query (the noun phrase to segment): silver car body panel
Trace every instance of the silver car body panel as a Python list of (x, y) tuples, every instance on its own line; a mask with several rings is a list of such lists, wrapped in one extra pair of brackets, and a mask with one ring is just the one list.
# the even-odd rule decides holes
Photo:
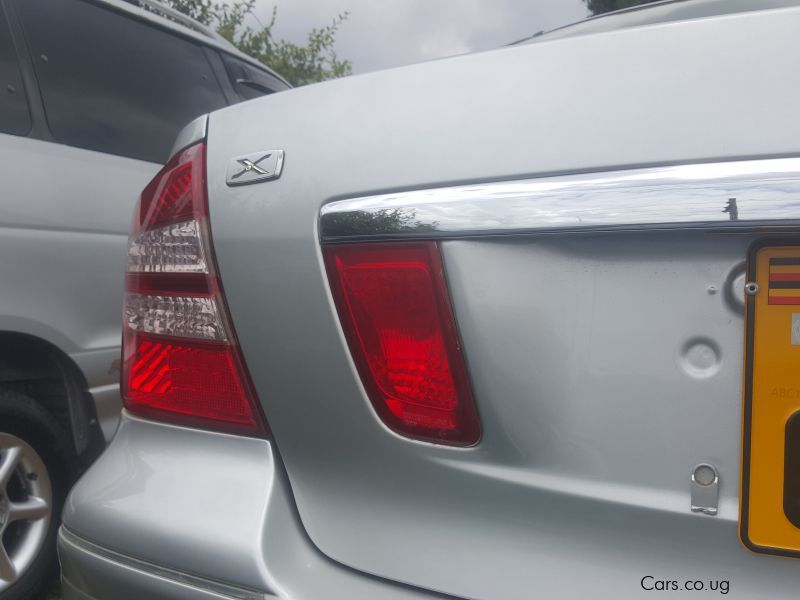
[(151, 594), (158, 598), (318, 598), (386, 598), (394, 600), (431, 597), (419, 591), (352, 571), (327, 559), (310, 543), (299, 521), (288, 483), (269, 441), (200, 431), (147, 422), (123, 413), (118, 433), (103, 456), (84, 477), (68, 499), (66, 529), (61, 532), (60, 549), (66, 598), (82, 598), (79, 591), (93, 599), (138, 600)]
[(170, 156), (187, 147), (205, 139), (207, 134), (208, 119), (208, 115), (201, 115), (188, 124), (180, 131), (170, 152)]
[[(771, 231), (748, 228), (713, 233), (701, 228), (442, 240), (439, 244), (483, 428), (482, 442), (473, 448), (452, 448), (401, 438), (383, 425), (366, 396), (346, 344), (328, 288), (320, 247), (320, 213), (333, 202), (389, 194), (545, 178), (615, 178), (638, 169), (800, 157), (799, 79), (793, 75), (800, 46), (799, 7), (671, 23), (526, 45), (305, 87), (216, 112), (209, 117), (207, 162), (211, 225), (219, 271), (243, 353), (269, 422), (301, 523), (314, 546), (333, 561), (370, 575), (453, 595), (475, 598), (584, 597), (641, 597), (641, 577), (730, 580), (732, 598), (796, 598), (798, 562), (749, 554), (736, 541), (744, 325), (740, 289), (746, 249)], [(245, 453), (270, 443), (192, 432), (186, 448), (126, 423), (106, 454), (77, 487), (64, 514), (67, 528), (99, 545), (179, 570), (189, 570), (234, 584), (272, 590), (269, 581), (244, 572), (230, 532), (269, 541), (269, 528), (250, 513), (256, 500), (239, 496), (245, 509), (208, 518), (226, 504), (201, 498), (198, 510), (179, 510), (191, 490), (202, 496), (224, 469), (264, 477), (276, 467)], [(287, 161), (279, 180), (239, 187), (225, 185), (229, 159), (263, 148), (283, 148)], [(708, 462), (720, 472), (718, 517), (691, 512), (691, 469)], [(144, 531), (156, 536), (155, 512), (165, 512), (163, 544), (146, 544)], [(201, 555), (202, 543), (231, 552), (215, 562)], [(715, 179), (711, 167), (695, 166), (704, 182)], [(214, 456), (199, 441), (213, 438)], [(265, 487), (261, 502), (274, 498)]]
[(81, 371), (95, 400), (100, 423), (107, 440), (115, 430), (120, 408), (118, 385), (119, 374), (120, 308), (123, 296), (121, 283), (126, 257), (126, 243), (134, 199), (160, 166), (155, 164), (23, 137), (0, 134), (0, 164), (14, 166), (7, 169), (3, 179), (4, 201), (0, 203), (0, 253), (8, 259), (0, 262), (0, 307), (0, 330), (27, 334), (50, 343), (67, 354)]
[(63, 528), (59, 532), (60, 553), (65, 557), (61, 565), (64, 584), (70, 591), (76, 588), (70, 583), (74, 579), (84, 583), (83, 572), (93, 572), (95, 576), (89, 585), (84, 597), (109, 597), (136, 600), (145, 596), (168, 599), (222, 598), (240, 600), (259, 600), (276, 597), (273, 595), (232, 586), (158, 566), (107, 550), (78, 537)]

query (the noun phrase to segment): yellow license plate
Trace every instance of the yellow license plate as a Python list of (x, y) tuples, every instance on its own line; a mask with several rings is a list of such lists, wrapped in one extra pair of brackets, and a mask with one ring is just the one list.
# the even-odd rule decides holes
[(792, 245), (763, 245), (755, 247), (749, 256), (746, 310), (746, 350), (744, 390), (743, 439), (740, 516), (740, 534), (742, 542), (752, 551), (789, 556), (800, 557), (800, 241), (794, 241)]

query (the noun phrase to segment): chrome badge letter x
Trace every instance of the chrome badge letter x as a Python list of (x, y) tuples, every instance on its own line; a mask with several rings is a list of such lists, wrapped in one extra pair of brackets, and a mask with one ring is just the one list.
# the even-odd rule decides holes
[(280, 176), (284, 159), (284, 150), (272, 150), (258, 152), (240, 156), (231, 159), (227, 171), (226, 181), (229, 186), (243, 185), (276, 179)]

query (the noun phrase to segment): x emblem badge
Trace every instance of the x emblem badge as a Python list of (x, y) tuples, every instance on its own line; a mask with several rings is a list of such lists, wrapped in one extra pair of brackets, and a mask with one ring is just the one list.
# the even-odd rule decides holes
[(243, 169), (237, 173), (233, 174), (231, 178), (236, 179), (249, 172), (253, 171), (262, 175), (267, 175), (269, 172), (258, 166), (258, 163), (271, 157), (271, 153), (265, 155), (261, 158), (255, 161), (248, 159), (237, 159), (237, 162), (243, 166)]
[(284, 153), (282, 150), (274, 150), (253, 153), (233, 158), (229, 164), (226, 181), (231, 186), (249, 184), (279, 178), (282, 169)]

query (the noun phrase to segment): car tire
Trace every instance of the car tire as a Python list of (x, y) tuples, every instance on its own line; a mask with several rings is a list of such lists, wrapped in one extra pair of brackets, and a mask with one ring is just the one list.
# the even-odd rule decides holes
[(30, 600), (42, 597), (46, 587), (57, 575), (56, 541), (64, 500), (77, 472), (77, 459), (65, 432), (53, 416), (33, 399), (13, 390), (0, 388), (0, 595), (3, 600)]

